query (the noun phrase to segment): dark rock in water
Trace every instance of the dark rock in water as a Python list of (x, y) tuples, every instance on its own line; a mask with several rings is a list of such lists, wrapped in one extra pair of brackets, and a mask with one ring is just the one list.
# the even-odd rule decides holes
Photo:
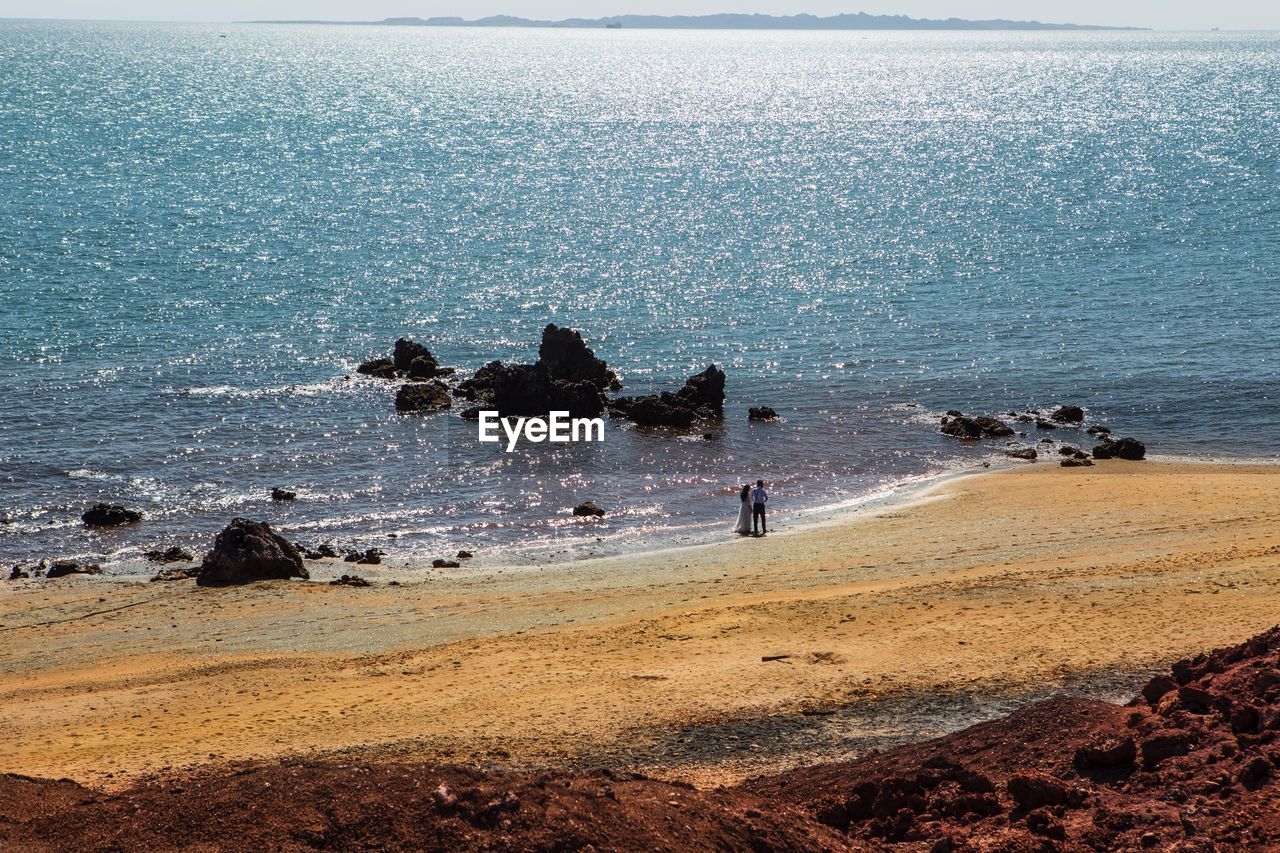
[(948, 410), (945, 414), (946, 417), (962, 417), (963, 413), (958, 410)]
[(962, 415), (949, 415), (942, 418), (940, 430), (943, 434), (958, 438), (970, 440), (974, 439), (1008, 437), (1014, 434), (1013, 430), (1000, 420), (988, 417), (969, 417)]
[(460, 414), (461, 419), (469, 421), (478, 421), (481, 413), (484, 409), (479, 406), (472, 406), (463, 410)]
[(544, 367), (552, 380), (567, 382), (590, 382), (598, 391), (620, 388), (615, 373), (608, 369), (606, 362), (596, 357), (593, 350), (586, 345), (579, 332), (549, 324), (543, 331), (539, 352), (538, 364)]
[(586, 380), (572, 381), (554, 379), (543, 365), (508, 364), (498, 366), (493, 372), (493, 390), (489, 399), (492, 405), (503, 417), (543, 416), (552, 411), (565, 411), (575, 418), (593, 418), (603, 414), (605, 403), (602, 393), (594, 383)]
[(1084, 412), (1081, 407), (1073, 405), (1063, 405), (1050, 414), (1050, 419), (1056, 422), (1064, 424), (1081, 424), (1084, 419)]
[(611, 416), (629, 420), (643, 427), (669, 427), (686, 428), (692, 425), (697, 416), (696, 412), (685, 404), (683, 400), (665, 391), (662, 395), (617, 398), (609, 402)]
[(592, 501), (586, 501), (574, 507), (573, 512), (573, 516), (596, 517), (602, 517), (607, 513)]
[(17, 564), (12, 567), (7, 578), (8, 580), (29, 579), (31, 574), (23, 568), (22, 564)]
[(704, 433), (702, 437), (703, 441), (714, 441), (716, 436), (712, 433)]
[(641, 427), (666, 427), (687, 428), (698, 420), (715, 420), (723, 417), (725, 373), (711, 364), (705, 371), (690, 377), (679, 392), (635, 397), (620, 397), (608, 402), (611, 417), (629, 419)]
[(293, 501), (297, 497), (296, 492), (290, 491), (280, 487), (274, 487), (271, 491), (271, 497), (273, 501)]
[(776, 411), (768, 406), (748, 408), (748, 419), (751, 421), (765, 421), (777, 419), (778, 415)]
[(722, 416), (725, 393), (726, 374), (712, 363), (701, 373), (693, 375), (687, 380), (685, 385), (676, 395), (687, 401), (690, 407), (696, 410), (708, 409), (715, 416)]
[(199, 568), (195, 566), (177, 569), (165, 569), (160, 571), (149, 580), (152, 582), (167, 582), (187, 580), (197, 577), (199, 572)]
[(1080, 452), (1079, 448), (1068, 445), (1064, 445), (1058, 449), (1059, 454), (1065, 456), (1073, 456)]
[(1036, 419), (1032, 415), (1026, 414), (1019, 414), (1012, 417), (1018, 423), (1033, 423)]
[(142, 516), (140, 512), (127, 509), (123, 506), (103, 503), (98, 503), (82, 514), (82, 522), (89, 527), (112, 527), (135, 523), (141, 520)]
[(422, 359), (424, 365), (428, 365), (433, 369), (438, 367), (438, 362), (425, 346), (406, 338), (400, 338), (395, 342), (393, 354), (393, 363), (396, 370), (408, 374), (415, 360)]
[(474, 557), (473, 553), (469, 551), (465, 550), (459, 550), (456, 555), (456, 559), (462, 560), (465, 559), (470, 559)]
[(179, 546), (173, 546), (165, 551), (153, 550), (145, 552), (145, 556), (149, 561), (159, 563), (182, 562), (190, 562), (195, 559), (193, 555)]
[(1090, 434), (1096, 436), (1109, 435), (1111, 431), (1108, 427), (1097, 425), (1089, 427), (1086, 431)]
[(380, 379), (397, 379), (397, 372), (393, 360), (386, 358), (377, 358), (361, 363), (357, 368), (356, 373)]
[(98, 564), (82, 563), (72, 560), (56, 560), (46, 570), (46, 577), (52, 579), (74, 574), (97, 575), (103, 573), (101, 568)]
[(1146, 449), (1143, 443), (1132, 438), (1127, 437), (1116, 440), (1108, 440), (1096, 446), (1093, 450), (1094, 457), (1098, 459), (1119, 459), (1133, 461), (1138, 461), (1145, 458)]
[(340, 578), (330, 581), (330, 585), (339, 585), (363, 588), (371, 586), (370, 582), (358, 576), (344, 574)]
[(1035, 421), (1036, 428), (1040, 430), (1052, 430), (1056, 429), (1056, 424), (1042, 418), (1037, 418)]
[(267, 524), (236, 517), (216, 538), (212, 550), (204, 558), (197, 576), (197, 583), (202, 586), (215, 586), (239, 584), (262, 580), (298, 578), (309, 579), (309, 575), (303, 566), (302, 557), (294, 545), (274, 532)]
[(1092, 466), (1093, 462), (1087, 458), (1080, 458), (1073, 456), (1071, 457), (1065, 458), (1060, 462), (1061, 467), (1087, 467)]
[(423, 383), (411, 383), (402, 385), (397, 394), (395, 403), (397, 411), (404, 413), (438, 412), (451, 408), (452, 401), (447, 388), (442, 382), (432, 381)]
[(1009, 449), (1005, 451), (1005, 455), (1010, 457), (1035, 462), (1038, 457), (1038, 451), (1034, 448), (1026, 447), (1022, 448)]
[(460, 563), (454, 560), (450, 560), (441, 558), (437, 558), (432, 561), (432, 567), (437, 569), (444, 568), (460, 568)]
[(477, 370), (472, 377), (458, 384), (454, 391), (454, 395), (471, 402), (485, 400), (490, 401), (495, 390), (498, 372), (503, 368), (501, 361), (492, 361)]

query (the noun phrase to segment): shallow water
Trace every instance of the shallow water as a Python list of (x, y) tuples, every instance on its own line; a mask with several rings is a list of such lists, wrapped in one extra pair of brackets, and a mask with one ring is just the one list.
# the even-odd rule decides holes
[[(0, 22), (0, 458), (2, 559), (78, 554), (134, 559), (141, 548), (183, 542), (199, 550), (235, 514), (268, 519), (301, 541), (338, 540), (428, 556), (467, 547), (494, 561), (520, 558), (522, 547), (578, 555), (721, 536), (736, 516), (736, 483), (762, 476), (773, 484), (778, 525), (796, 521), (796, 510), (850, 500), (911, 478), (974, 465), (1000, 451), (938, 437), (932, 418), (949, 407), (985, 412), (1079, 401), (1092, 416), (1166, 454), (1275, 457), (1278, 372), (1280, 34), (647, 32)], [(579, 328), (634, 393), (675, 386), (711, 361), (729, 371), (728, 417), (711, 441), (609, 427), (606, 443), (503, 453), (455, 416), (397, 417), (393, 386), (344, 376), (403, 334), (425, 341), (444, 363), (470, 370), (493, 358), (532, 360), (540, 329), (549, 321)], [(101, 498), (144, 510), (145, 524), (105, 535), (82, 530), (78, 513)], [(603, 522), (572, 519), (568, 508), (589, 497), (612, 511)], [(745, 408), (765, 402), (783, 413), (783, 424), (748, 425)], [(272, 505), (273, 485), (298, 489), (296, 504)]]

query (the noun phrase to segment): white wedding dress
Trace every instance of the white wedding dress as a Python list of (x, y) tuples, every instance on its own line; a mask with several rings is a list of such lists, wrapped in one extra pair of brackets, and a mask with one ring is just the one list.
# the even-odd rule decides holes
[(739, 534), (750, 534), (753, 528), (752, 507), (750, 500), (741, 501), (741, 507), (734, 531)]

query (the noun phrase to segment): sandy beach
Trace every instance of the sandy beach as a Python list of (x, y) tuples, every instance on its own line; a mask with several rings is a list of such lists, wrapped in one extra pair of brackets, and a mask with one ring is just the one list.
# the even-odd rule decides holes
[(1066, 686), (1131, 693), (1153, 668), (1187, 654), (1243, 639), (1280, 622), (1280, 467), (1245, 465), (1101, 462), (1083, 470), (1041, 464), (949, 480), (905, 501), (867, 508), (830, 524), (710, 546), (529, 568), (421, 570), (422, 581), (357, 589), (302, 582), (271, 582), (226, 589), (197, 588), (193, 583), (117, 583), (91, 578), (0, 583), (0, 771), (115, 785), (166, 768), (309, 753), (424, 759), (509, 767), (608, 764), (709, 786), (803, 763), (816, 748), (832, 760), (869, 745), (938, 734), (973, 721), (955, 716), (982, 712), (981, 700), (1013, 703)]

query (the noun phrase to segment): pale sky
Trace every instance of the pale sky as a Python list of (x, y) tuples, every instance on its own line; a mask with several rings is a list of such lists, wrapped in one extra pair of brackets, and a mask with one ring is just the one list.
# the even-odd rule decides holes
[(862, 11), (872, 14), (905, 14), (914, 17), (1010, 18), (1060, 22), (1141, 26), (1159, 29), (1280, 29), (1280, 0), (1047, 0), (565, 0), (0, 0), (0, 18), (7, 17), (221, 21), (269, 18), (309, 18), (376, 20), (393, 16), (457, 15), (471, 18), (503, 13), (531, 18), (598, 17), (611, 14), (704, 14), (718, 12), (750, 12), (790, 14), (802, 11), (822, 15)]

